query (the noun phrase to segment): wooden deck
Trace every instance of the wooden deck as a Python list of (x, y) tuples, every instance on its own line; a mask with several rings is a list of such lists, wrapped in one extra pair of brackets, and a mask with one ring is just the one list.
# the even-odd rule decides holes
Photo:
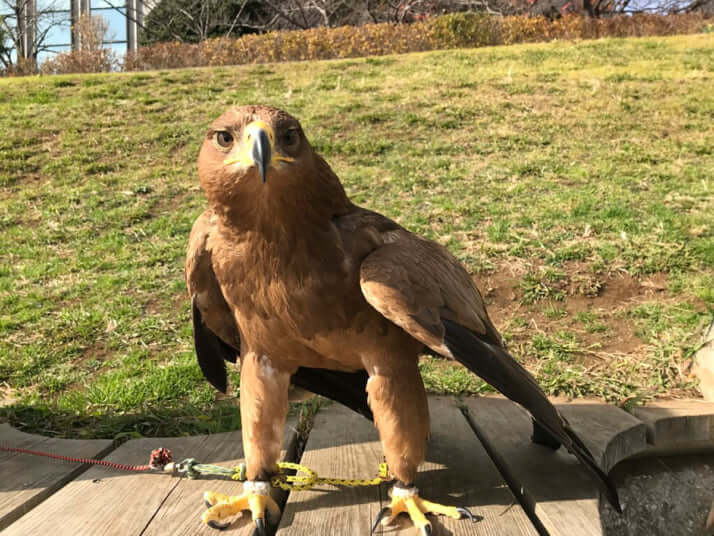
[[(432, 438), (416, 484), (424, 497), (434, 501), (468, 507), (481, 520), (475, 523), (433, 517), (434, 535), (603, 535), (598, 489), (574, 458), (561, 450), (555, 452), (530, 442), (530, 418), (517, 406), (498, 396), (458, 401), (447, 397), (431, 397)], [(202, 492), (209, 489), (235, 495), (240, 493), (242, 484), (228, 481), (188, 480), (167, 475), (121, 472), (99, 466), (80, 466), (27, 455), (0, 451), (0, 530), (6, 536), (148, 535), (219, 534), (201, 524)], [(607, 470), (629, 456), (714, 449), (714, 403), (676, 401), (637, 409), (632, 415), (612, 406), (587, 402), (556, 404)], [(303, 536), (369, 534), (373, 518), (389, 500), (387, 484), (375, 487), (337, 490), (327, 485), (310, 491), (275, 494), (284, 505), (277, 535)], [(115, 449), (110, 441), (55, 440), (23, 433), (0, 424), (0, 444), (79, 457), (99, 457), (124, 464), (145, 464), (151, 450), (159, 446), (169, 447), (178, 461), (191, 456), (204, 463), (233, 466), (243, 457), (240, 432), (181, 438), (131, 440)], [(374, 475), (383, 455), (372, 423), (336, 404), (318, 412), (300, 461), (323, 476), (365, 479)], [(292, 421), (286, 429), (284, 458), (296, 460), (296, 425)], [(242, 517), (228, 529), (227, 534), (252, 534), (252, 523)], [(407, 524), (377, 529), (382, 534), (416, 534)]]

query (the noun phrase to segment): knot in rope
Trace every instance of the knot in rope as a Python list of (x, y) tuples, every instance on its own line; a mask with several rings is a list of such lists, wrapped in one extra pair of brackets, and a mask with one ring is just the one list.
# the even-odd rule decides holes
[(160, 447), (151, 451), (149, 466), (153, 469), (162, 469), (172, 461), (172, 454), (170, 450), (164, 447)]

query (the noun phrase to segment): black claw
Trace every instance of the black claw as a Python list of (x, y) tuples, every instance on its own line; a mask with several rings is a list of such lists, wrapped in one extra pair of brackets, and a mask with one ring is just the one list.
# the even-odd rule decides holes
[(370, 534), (373, 534), (376, 529), (381, 521), (390, 510), (391, 510), (389, 506), (384, 506), (380, 511), (377, 516), (371, 529)]
[(207, 521), (207, 525), (212, 528), (219, 530), (224, 530), (228, 528), (230, 524), (229, 523), (223, 524), (218, 523), (213, 520)]
[(432, 528), (431, 524), (428, 524), (421, 527), (421, 531), (423, 536), (432, 536)]
[(456, 509), (459, 514), (461, 514), (461, 519), (467, 518), (472, 522), (473, 522), (477, 521), (476, 517), (466, 508), (461, 507), (457, 507)]
[(254, 532), (254, 536), (267, 536), (265, 522), (263, 518), (258, 518), (254, 520), (256, 528)]

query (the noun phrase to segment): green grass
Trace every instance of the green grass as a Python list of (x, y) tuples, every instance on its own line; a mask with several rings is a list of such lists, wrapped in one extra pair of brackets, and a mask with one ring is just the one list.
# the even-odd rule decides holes
[[(712, 178), (714, 174), (714, 35), (693, 36), (542, 44), (427, 53), (381, 58), (125, 74), (85, 75), (0, 80), (0, 387), (4, 396), (0, 416), (30, 430), (69, 436), (151, 435), (223, 430), (239, 425), (233, 395), (218, 400), (195, 364), (183, 275), (184, 247), (193, 221), (206, 205), (195, 174), (195, 160), (205, 127), (230, 104), (265, 103), (284, 108), (300, 118), (310, 140), (339, 174), (354, 200), (448, 246), (474, 273), (511, 348), (550, 393), (597, 396), (617, 401), (693, 393), (694, 381), (687, 368), (714, 307), (714, 246)], [(465, 394), (489, 390), (483, 383), (445, 361), (426, 357), (421, 367), (429, 390)]]

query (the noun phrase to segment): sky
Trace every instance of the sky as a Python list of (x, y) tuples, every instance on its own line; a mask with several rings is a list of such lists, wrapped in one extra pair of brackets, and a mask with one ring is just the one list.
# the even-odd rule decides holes
[[(48, 32), (44, 45), (49, 49), (40, 52), (38, 59), (40, 64), (44, 61), (58, 52), (71, 50), (70, 7), (70, 0), (37, 0), (38, 13), (45, 10), (53, 10), (58, 12), (46, 16), (44, 20), (40, 20), (38, 33), (47, 28), (51, 21), (55, 23)], [(118, 55), (123, 55), (126, 51), (126, 20), (123, 14), (118, 11), (108, 7), (107, 3), (103, 0), (91, 0), (92, 16), (101, 16), (109, 23), (109, 29), (106, 37), (107, 41), (119, 41), (119, 43), (113, 43), (109, 45)], [(12, 0), (0, 0), (0, 13), (9, 12), (5, 3)], [(124, 2), (112, 2), (118, 5)]]

